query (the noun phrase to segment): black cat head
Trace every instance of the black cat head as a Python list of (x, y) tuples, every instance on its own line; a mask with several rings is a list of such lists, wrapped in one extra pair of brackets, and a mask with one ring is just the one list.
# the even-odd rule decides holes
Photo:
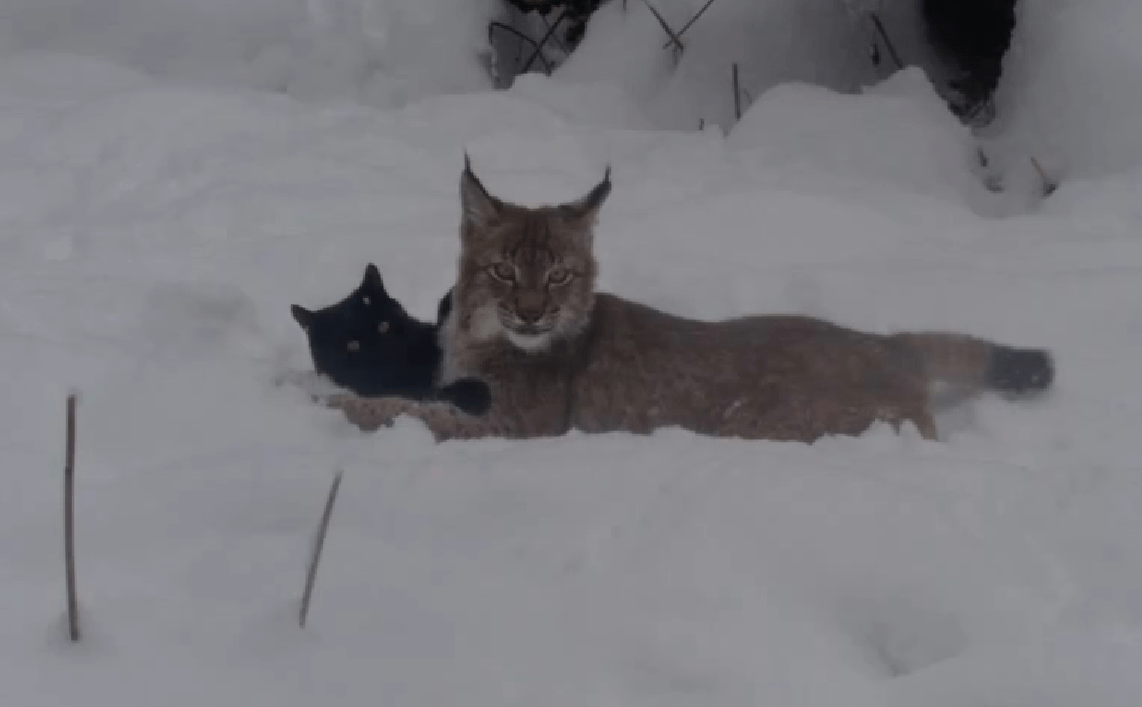
[[(370, 262), (360, 284), (351, 294), (336, 304), (313, 312), (296, 304), (290, 306), (293, 317), (306, 333), (315, 368), (320, 373), (327, 375), (340, 385), (353, 388), (354, 377), (362, 371), (374, 372), (379, 369), (392, 369), (393, 376), (402, 374), (402, 369), (419, 364), (433, 366), (431, 349), (425, 352), (425, 325), (409, 316), (400, 304), (386, 293), (379, 270)], [(421, 355), (427, 355), (430, 360), (420, 362)]]
[[(399, 302), (387, 294), (378, 268), (370, 262), (359, 286), (340, 302), (315, 311), (291, 304), (291, 314), (306, 333), (315, 371), (328, 377), (336, 384), (364, 396), (392, 395), (417, 399), (439, 398), (451, 401), (465, 411), (478, 414), (487, 409), (490, 399), (484, 383), (460, 381), (439, 391), (434, 390), (434, 380), (442, 357), (436, 339), (436, 326), (411, 318)], [(450, 292), (442, 298), (437, 315), (442, 319), (450, 306)]]

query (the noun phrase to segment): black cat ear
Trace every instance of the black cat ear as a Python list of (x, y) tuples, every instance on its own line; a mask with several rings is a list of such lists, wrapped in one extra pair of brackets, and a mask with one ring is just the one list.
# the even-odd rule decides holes
[(378, 268), (372, 263), (368, 263), (366, 268), (362, 286), (366, 289), (374, 291), (384, 292), (383, 280)]
[(312, 322), (314, 316), (312, 312), (298, 305), (294, 304), (291, 307), (292, 316), (303, 329), (308, 330)]

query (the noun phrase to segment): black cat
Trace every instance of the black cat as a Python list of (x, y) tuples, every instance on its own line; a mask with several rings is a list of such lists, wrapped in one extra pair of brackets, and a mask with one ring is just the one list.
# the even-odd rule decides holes
[(386, 293), (379, 270), (369, 262), (362, 282), (352, 293), (340, 302), (313, 312), (295, 304), (291, 306), (292, 315), (306, 333), (315, 369), (338, 385), (364, 397), (395, 396), (419, 400), (441, 400), (451, 403), (465, 412), (476, 415), (486, 412), (491, 400), (489, 387), (481, 381), (466, 378), (439, 388), (435, 387), (435, 378), (441, 363), (442, 353), (437, 341), (437, 331), (451, 310), (451, 290), (439, 301), (437, 322), (433, 324), (418, 321), (407, 314), (401, 304)]

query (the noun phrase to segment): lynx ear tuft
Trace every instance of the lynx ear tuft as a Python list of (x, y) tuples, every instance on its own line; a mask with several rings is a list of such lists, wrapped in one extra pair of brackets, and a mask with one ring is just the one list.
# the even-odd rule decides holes
[(463, 222), (478, 228), (484, 226), (497, 217), (502, 209), (502, 202), (489, 194), (472, 170), (469, 156), (465, 151), (465, 165), (460, 182), (461, 209)]
[(569, 220), (575, 220), (587, 222), (593, 224), (602, 205), (610, 194), (612, 187), (610, 178), (611, 168), (609, 163), (606, 168), (603, 180), (598, 184), (586, 195), (577, 201), (562, 205), (561, 210)]

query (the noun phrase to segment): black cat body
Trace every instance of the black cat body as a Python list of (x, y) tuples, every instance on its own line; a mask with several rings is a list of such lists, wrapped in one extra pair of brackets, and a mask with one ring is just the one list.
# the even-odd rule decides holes
[(437, 330), (450, 311), (451, 289), (440, 301), (437, 324), (422, 322), (408, 315), (400, 303), (386, 293), (379, 270), (370, 262), (361, 283), (349, 296), (335, 304), (312, 312), (296, 304), (291, 306), (292, 315), (306, 333), (315, 370), (343, 388), (365, 397), (396, 396), (419, 400), (440, 400), (450, 402), (465, 412), (479, 416), (490, 406), (490, 392), (487, 385), (474, 379), (463, 379), (438, 389), (434, 383), (443, 355), (437, 341)]

